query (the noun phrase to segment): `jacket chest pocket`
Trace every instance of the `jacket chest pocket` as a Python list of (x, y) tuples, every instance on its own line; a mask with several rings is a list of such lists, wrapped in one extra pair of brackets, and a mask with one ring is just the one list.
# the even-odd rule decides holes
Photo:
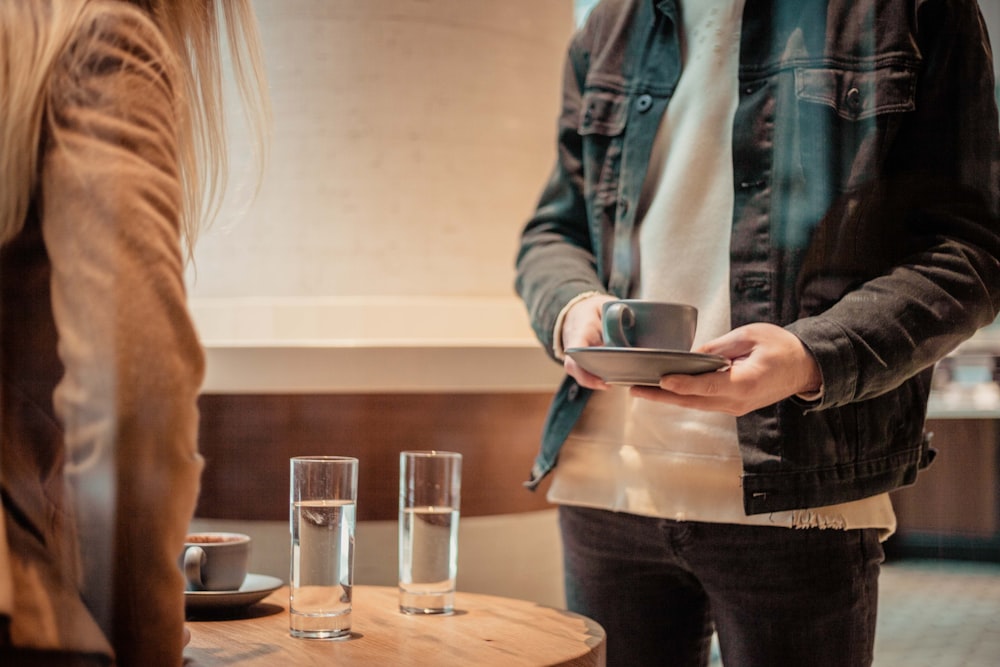
[(582, 141), (585, 182), (585, 196), (598, 211), (612, 209), (616, 200), (628, 106), (628, 97), (622, 93), (604, 90), (586, 90), (583, 95), (578, 128)]
[(794, 83), (800, 121), (802, 164), (807, 173), (812, 170), (812, 185), (830, 193), (846, 190), (874, 178), (889, 148), (899, 120), (915, 109), (916, 71), (899, 65), (858, 70), (835, 68), (799, 68), (795, 70)]

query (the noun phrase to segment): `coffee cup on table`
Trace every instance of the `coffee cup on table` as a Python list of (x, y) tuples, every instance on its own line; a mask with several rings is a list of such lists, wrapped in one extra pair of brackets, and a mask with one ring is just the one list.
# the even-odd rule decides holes
[(180, 562), (181, 568), (184, 573), (188, 591), (217, 591), (238, 590), (242, 585), (247, 574), (251, 538), (247, 534), (226, 532), (200, 532), (187, 534)]
[(605, 347), (638, 348), (689, 352), (693, 344), (697, 322), (697, 309), (691, 305), (675, 303), (633, 299), (624, 299), (605, 303), (602, 308), (602, 327)]

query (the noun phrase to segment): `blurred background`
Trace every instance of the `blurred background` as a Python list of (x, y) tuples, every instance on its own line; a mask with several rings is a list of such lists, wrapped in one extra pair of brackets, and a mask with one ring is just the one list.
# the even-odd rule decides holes
[[(531, 465), (548, 402), (562, 371), (539, 350), (513, 291), (513, 263), (519, 229), (532, 210), (552, 163), (563, 57), (570, 34), (595, 3), (590, 0), (257, 0), (274, 110), (273, 145), (257, 195), (241, 117), (232, 114), (234, 186), (215, 225), (203, 235), (188, 279), (192, 308), (208, 354), (208, 374), (202, 404), (201, 443), (207, 462), (196, 527), (236, 528), (255, 535), (253, 570), (287, 579), (287, 458), (305, 454), (354, 454), (362, 460), (357, 553), (358, 583), (395, 584), (397, 454), (402, 449), (461, 450), (466, 463), (458, 587), (563, 606), (560, 551), (553, 507), (521, 487)], [(1000, 459), (1000, 324), (994, 323), (938, 365), (928, 426), (940, 455), (915, 486), (893, 494), (900, 529), (888, 544), (876, 665), (1000, 665)], [(994, 43), (1000, 33), (1000, 0), (980, 0)]]

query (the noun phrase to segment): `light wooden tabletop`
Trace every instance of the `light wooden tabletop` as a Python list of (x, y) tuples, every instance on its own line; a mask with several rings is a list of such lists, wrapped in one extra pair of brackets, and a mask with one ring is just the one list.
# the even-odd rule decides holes
[(204, 667), (220, 665), (260, 666), (303, 665), (380, 667), (485, 665), (522, 666), (558, 665), (603, 667), (605, 663), (605, 632), (599, 624), (583, 616), (521, 600), (459, 592), (456, 596), (456, 613), (449, 616), (412, 616), (399, 613), (397, 591), (393, 587), (355, 586), (353, 593), (352, 637), (336, 641), (291, 638), (288, 629), (288, 588), (284, 587), (230, 619), (188, 620), (192, 638), (184, 653), (186, 667)]

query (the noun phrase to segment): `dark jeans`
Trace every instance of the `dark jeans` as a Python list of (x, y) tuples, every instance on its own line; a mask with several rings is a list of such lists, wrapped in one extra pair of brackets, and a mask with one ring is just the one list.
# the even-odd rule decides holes
[(875, 529), (845, 531), (682, 522), (591, 509), (562, 506), (559, 512), (564, 551), (568, 608), (598, 621), (607, 631), (608, 667), (638, 667), (656, 665), (675, 667), (703, 667), (708, 664), (712, 631), (717, 630), (723, 663), (728, 667), (869, 667), (872, 662), (877, 603), (877, 583), (883, 551)]

